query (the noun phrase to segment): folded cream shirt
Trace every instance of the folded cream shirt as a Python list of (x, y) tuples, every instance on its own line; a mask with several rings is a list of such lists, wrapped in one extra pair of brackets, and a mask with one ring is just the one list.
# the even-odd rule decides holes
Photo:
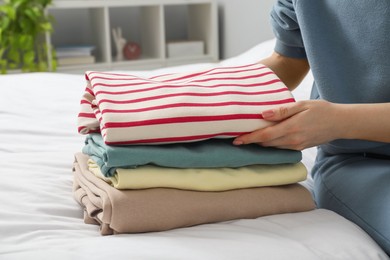
[(295, 183), (305, 180), (307, 176), (307, 171), (303, 163), (270, 165), (253, 165), (236, 168), (203, 168), (199, 169), (195, 168), (180, 169), (148, 165), (142, 166), (132, 169), (117, 168), (113, 177), (105, 177), (100, 170), (99, 166), (91, 159), (88, 160), (88, 169), (98, 177), (109, 183), (114, 187), (118, 189), (139, 189), (154, 188), (158, 187), (200, 191), (222, 191), (242, 188), (246, 188), (283, 185)]

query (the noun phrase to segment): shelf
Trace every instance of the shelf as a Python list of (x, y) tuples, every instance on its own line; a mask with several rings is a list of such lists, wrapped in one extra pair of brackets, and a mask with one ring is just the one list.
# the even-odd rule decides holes
[[(96, 58), (97, 64), (80, 65), (74, 66), (70, 65), (58, 67), (58, 71), (69, 72), (81, 71), (86, 68), (90, 70), (126, 70), (149, 69), (167, 66), (203, 62), (218, 62), (218, 40), (217, 9), (216, 0), (142, 0), (136, 1), (130, 0), (98, 1), (90, 0), (86, 1), (70, 0), (56, 0), (47, 11), (55, 18), (54, 27), (54, 33), (48, 37), (48, 42), (55, 47), (66, 45), (92, 45), (96, 47), (93, 53)], [(166, 49), (166, 43), (174, 40), (187, 41), (203, 41), (204, 51), (203, 55), (169, 58)], [(126, 58), (117, 57), (117, 46), (114, 41), (113, 29), (121, 28), (123, 38), (128, 42), (133, 42), (140, 46), (141, 54), (137, 59), (126, 60)]]

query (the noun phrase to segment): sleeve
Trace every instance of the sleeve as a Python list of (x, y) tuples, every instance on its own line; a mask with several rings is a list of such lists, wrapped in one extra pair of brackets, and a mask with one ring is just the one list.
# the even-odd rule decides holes
[(293, 0), (277, 0), (271, 11), (271, 23), (275, 36), (277, 39), (275, 47), (276, 52), (288, 57), (297, 58), (306, 58), (306, 53), (305, 51), (300, 28), (294, 6)]

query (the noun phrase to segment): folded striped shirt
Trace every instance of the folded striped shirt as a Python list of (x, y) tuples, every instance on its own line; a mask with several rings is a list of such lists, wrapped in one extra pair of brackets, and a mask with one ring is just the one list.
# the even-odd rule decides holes
[(192, 73), (168, 74), (145, 78), (133, 75), (108, 73), (92, 71), (86, 72), (87, 86), (81, 102), (81, 110), (78, 116), (78, 131), (82, 134), (101, 132), (106, 144), (116, 145), (174, 143), (183, 142), (191, 142), (215, 138), (232, 138), (251, 131), (270, 125), (271, 123), (263, 120), (261, 115), (262, 111), (283, 104), (296, 102), (290, 92), (273, 71), (259, 63), (246, 65), (230, 67), (220, 67)]

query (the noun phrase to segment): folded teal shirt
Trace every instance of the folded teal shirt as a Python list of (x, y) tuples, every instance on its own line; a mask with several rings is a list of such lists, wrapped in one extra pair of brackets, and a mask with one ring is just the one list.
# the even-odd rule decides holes
[(200, 142), (168, 144), (164, 145), (143, 145), (121, 146), (109, 146), (105, 144), (100, 134), (90, 134), (87, 137), (82, 151), (93, 159), (99, 166), (102, 172), (106, 177), (111, 176), (115, 173), (116, 168), (134, 168), (141, 165), (151, 164), (164, 167), (183, 168), (211, 168), (228, 167), (233, 168), (257, 164), (273, 164), (296, 163), (302, 161), (302, 153), (298, 151), (264, 147), (254, 144), (239, 146), (234, 146), (231, 139), (212, 139)]

